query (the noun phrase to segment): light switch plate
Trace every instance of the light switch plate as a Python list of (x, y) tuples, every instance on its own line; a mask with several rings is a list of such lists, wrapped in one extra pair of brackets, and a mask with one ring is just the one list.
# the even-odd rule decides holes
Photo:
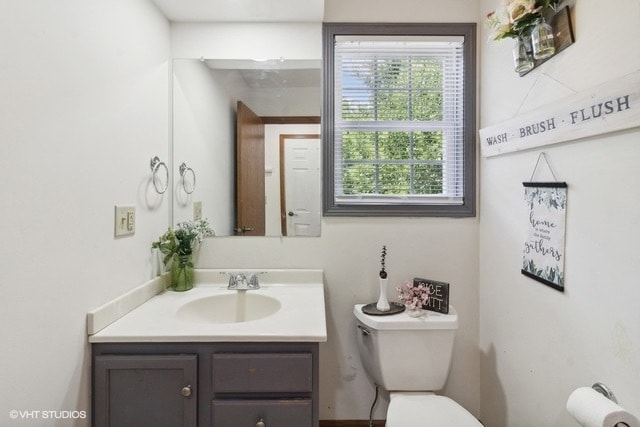
[(197, 221), (198, 220), (202, 219), (202, 202), (200, 201), (196, 201), (198, 202), (193, 202), (193, 220)]
[(116, 205), (115, 208), (114, 233), (116, 237), (131, 235), (135, 234), (135, 206), (128, 206)]

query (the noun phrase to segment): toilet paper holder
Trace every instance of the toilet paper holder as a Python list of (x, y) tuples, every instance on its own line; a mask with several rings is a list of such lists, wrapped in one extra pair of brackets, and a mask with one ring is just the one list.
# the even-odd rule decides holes
[(610, 400), (617, 404), (618, 402), (614, 394), (610, 388), (604, 384), (600, 382), (597, 382), (592, 385), (592, 389), (593, 389), (606, 397)]

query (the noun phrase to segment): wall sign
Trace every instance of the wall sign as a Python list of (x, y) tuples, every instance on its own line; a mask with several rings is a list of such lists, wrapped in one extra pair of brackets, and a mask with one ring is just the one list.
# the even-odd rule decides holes
[(449, 310), (449, 284), (444, 282), (435, 281), (430, 279), (414, 278), (413, 281), (413, 286), (423, 285), (429, 289), (430, 293), (428, 303), (423, 305), (423, 309), (448, 314)]
[(550, 105), (532, 111), (500, 124), (484, 128), (479, 131), (483, 156), (487, 157), (581, 138), (640, 126), (640, 70), (632, 74), (606, 83), (588, 91), (578, 93)]
[(521, 273), (560, 291), (564, 291), (565, 224), (567, 193), (567, 184), (562, 182), (543, 183), (539, 182), (525, 182), (525, 201), (528, 207), (527, 212), (527, 225), (528, 232), (523, 251), (523, 259)]

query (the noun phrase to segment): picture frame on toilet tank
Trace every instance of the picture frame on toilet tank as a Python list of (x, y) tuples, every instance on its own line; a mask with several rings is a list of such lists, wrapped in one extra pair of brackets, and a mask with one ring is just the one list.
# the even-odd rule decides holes
[(562, 292), (564, 291), (565, 226), (567, 195), (567, 184), (563, 182), (524, 182), (524, 197), (527, 207), (526, 211), (527, 235), (524, 245), (521, 273), (526, 276)]

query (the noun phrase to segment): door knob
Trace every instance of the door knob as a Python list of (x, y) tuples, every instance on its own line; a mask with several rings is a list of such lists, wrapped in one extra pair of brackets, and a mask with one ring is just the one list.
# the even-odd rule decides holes
[(296, 214), (292, 211), (289, 211), (288, 214), (288, 216), (292, 217), (293, 216)]
[(191, 385), (189, 385), (182, 388), (181, 391), (182, 396), (187, 397), (191, 396), (192, 392)]
[(266, 427), (266, 425), (263, 420), (262, 418), (256, 423), (256, 427)]

